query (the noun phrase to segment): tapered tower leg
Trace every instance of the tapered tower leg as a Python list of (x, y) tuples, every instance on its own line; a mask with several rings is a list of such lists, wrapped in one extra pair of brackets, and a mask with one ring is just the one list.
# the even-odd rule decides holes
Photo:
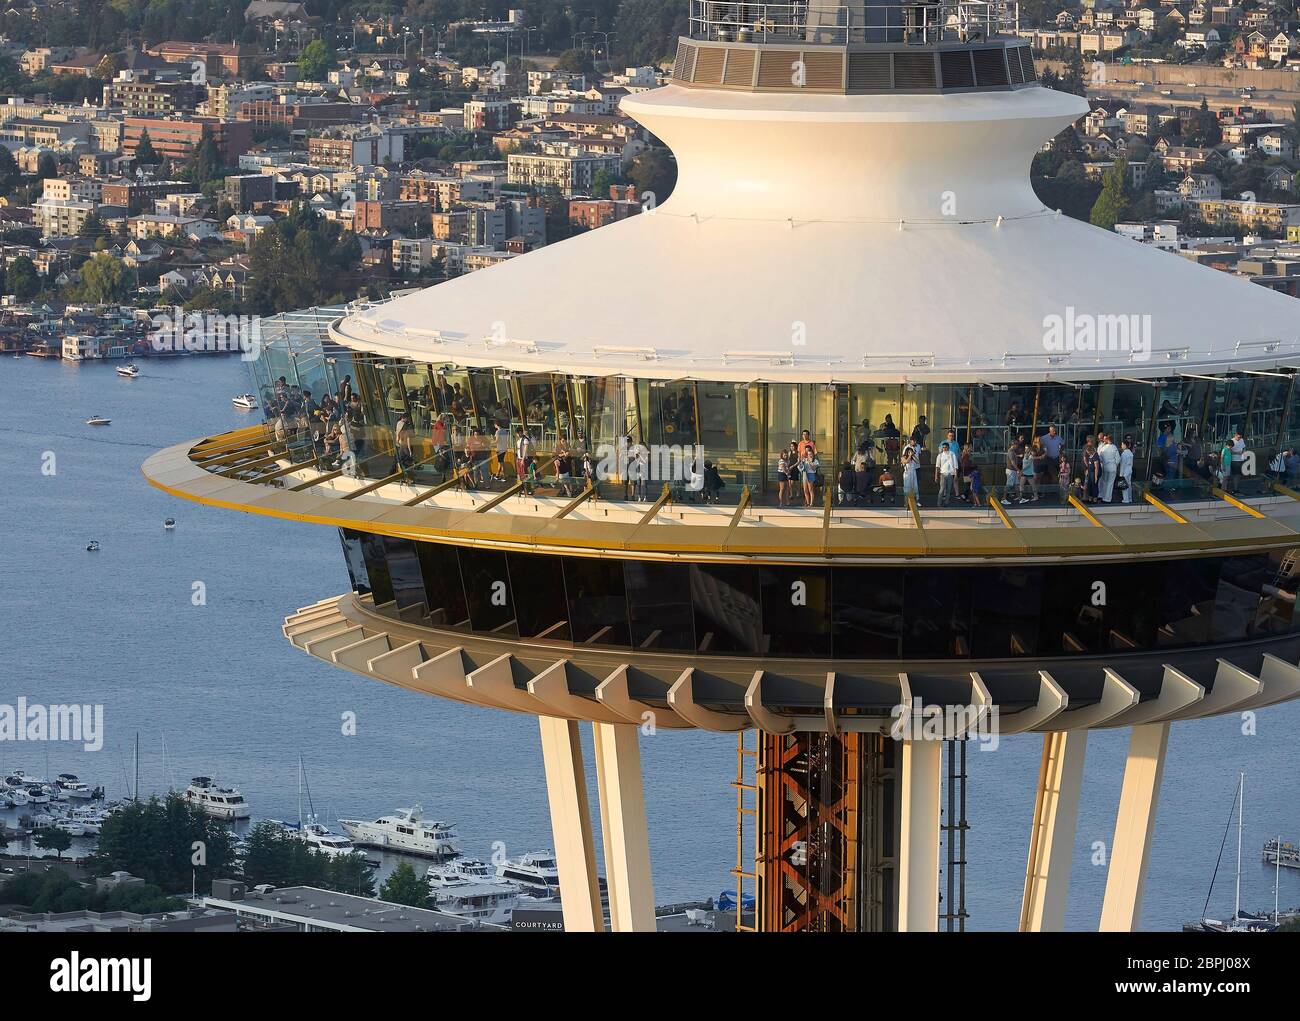
[(540, 715), (539, 721), (549, 805), (562, 900), (565, 931), (603, 931), (593, 834), (579, 731), (577, 722)]
[(900, 779), (901, 819), (899, 831), (898, 870), (899, 880), (898, 931), (938, 931), (938, 917), (942, 760), (943, 742), (936, 740), (902, 741)]
[(1100, 931), (1132, 931), (1140, 920), (1145, 879), (1154, 829), (1158, 797), (1168, 739), (1169, 723), (1159, 723), (1133, 727), (1124, 776), (1112, 847), (1100, 925)]
[(655, 931), (655, 918), (648, 835), (637, 727), (633, 724), (593, 723), (601, 820), (611, 921), (613, 931)]
[(1086, 730), (1045, 733), (1031, 835), (1020, 923), (1021, 932), (1063, 931), (1064, 923), (1088, 734)]

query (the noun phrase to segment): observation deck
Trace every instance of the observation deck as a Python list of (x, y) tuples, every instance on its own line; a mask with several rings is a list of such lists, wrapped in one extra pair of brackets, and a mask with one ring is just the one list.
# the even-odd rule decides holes
[[(897, 705), (998, 707), (1002, 733), (1126, 726), (1257, 708), (1300, 696), (1300, 632), (1259, 630), (1246, 640), (1226, 640), (1179, 648), (1129, 645), (1122, 626), (1109, 631), (1112, 651), (1044, 659), (1004, 657), (867, 659), (841, 655), (721, 654), (661, 650), (644, 643), (609, 649), (600, 639), (553, 641), (459, 626), (446, 609), (423, 600), (399, 607), (390, 596), (354, 592), (317, 603), (285, 618), (285, 633), (295, 645), (317, 658), (399, 685), (485, 706), (595, 722), (638, 722), (651, 711), (662, 726), (789, 733), (795, 730), (883, 731)], [(463, 491), (447, 485), (417, 486), (398, 476), (369, 481), (298, 461), (266, 427), (254, 427), (160, 450), (142, 468), (151, 485), (194, 502), (418, 543), (528, 555), (685, 564), (762, 564), (775, 571), (858, 564), (998, 568), (1083, 563), (1078, 572), (1136, 571), (1144, 561), (1291, 550), (1300, 545), (1300, 493), (1275, 485), (1264, 495), (1240, 499), (1224, 493), (1170, 507), (1148, 490), (1135, 505), (1009, 510), (996, 502), (988, 509), (856, 508), (772, 508), (681, 505), (664, 494), (652, 503), (606, 502), (587, 490), (575, 498), (526, 494), (518, 484), (493, 492)], [(997, 602), (1006, 592), (978, 591), (978, 599)]]
[(692, 0), (689, 35), (680, 38), (671, 80), (686, 87), (763, 92), (852, 94), (956, 92), (1006, 90), (1037, 84), (1030, 48), (1017, 38), (1018, 9), (1015, 3), (926, 2), (834, 5), (739, 3)]

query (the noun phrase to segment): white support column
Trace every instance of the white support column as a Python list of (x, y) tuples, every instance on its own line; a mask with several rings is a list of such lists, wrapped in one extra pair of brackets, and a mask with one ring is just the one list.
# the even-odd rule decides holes
[(655, 931), (654, 899), (637, 725), (594, 722), (593, 726), (602, 831), (611, 922), (615, 932)]
[(898, 853), (898, 930), (904, 932), (935, 932), (938, 928), (942, 761), (943, 742), (937, 740), (902, 741), (901, 748), (900, 779), (901, 816)]
[(1087, 730), (1049, 732), (1045, 734), (1027, 865), (1020, 923), (1021, 932), (1063, 931), (1088, 734)]
[(593, 834), (579, 731), (577, 722), (543, 715), (539, 719), (544, 765), (556, 858), (562, 897), (562, 908), (565, 931), (603, 932), (603, 919), (599, 894)]
[(1132, 931), (1140, 921), (1145, 879), (1153, 834), (1169, 730), (1169, 723), (1154, 723), (1133, 728), (1125, 769), (1112, 847), (1099, 931)]

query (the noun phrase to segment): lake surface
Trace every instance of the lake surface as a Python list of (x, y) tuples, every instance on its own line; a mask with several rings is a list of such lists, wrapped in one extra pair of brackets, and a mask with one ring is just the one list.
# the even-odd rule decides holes
[[(318, 662), (292, 647), (279, 631), (285, 614), (348, 588), (336, 531), (178, 502), (146, 484), (138, 467), (156, 449), (255, 421), (229, 403), (232, 395), (251, 389), (245, 365), (230, 356), (143, 360), (136, 379), (117, 378), (112, 364), (77, 364), (0, 357), (2, 517), (7, 535), (0, 602), (0, 702), (91, 702), (105, 705), (106, 747), (94, 754), (70, 744), (0, 744), (0, 766), (42, 773), (74, 772), (121, 798), (127, 791), (132, 745), (139, 733), (142, 793), (159, 792), (203, 773), (240, 787), (258, 817), (297, 819), (297, 757), (302, 754), (315, 808), (322, 818), (375, 815), (415, 803), (458, 825), (465, 853), (487, 858), (499, 842), (511, 856), (551, 845), (537, 726), (532, 718), (457, 704), (397, 689)], [(1143, 916), (1144, 929), (1169, 929), (1200, 916), (1240, 770), (1247, 772), (1242, 905), (1271, 910), (1275, 872), (1259, 860), (1266, 838), (1300, 839), (1300, 782), (1296, 771), (1300, 706), (1289, 704), (1259, 713), (1256, 736), (1243, 736), (1238, 716), (1178, 724), (1172, 729)], [(735, 865), (735, 736), (664, 731), (641, 738), (656, 897), (660, 903), (711, 896), (735, 886), (727, 870)], [(1017, 926), (1041, 737), (1004, 740), (997, 752), (969, 752), (967, 905), (972, 929), (1013, 929)], [(1112, 834), (1128, 732), (1091, 734), (1067, 925), (1096, 929), (1107, 869), (1092, 863), (1094, 841), (1106, 847)], [(1209, 913), (1222, 918), (1232, 911), (1236, 837), (1234, 826)], [(1300, 873), (1282, 872), (1282, 907), (1300, 904)], [(91, 413), (113, 419), (107, 428), (83, 425)], [(341, 721), (355, 712), (358, 733), (345, 737)], [(204, 585), (207, 605), (191, 604), (197, 581)], [(103, 544), (98, 554), (84, 550), (91, 538)], [(41, 474), (52, 453), (56, 474)]]

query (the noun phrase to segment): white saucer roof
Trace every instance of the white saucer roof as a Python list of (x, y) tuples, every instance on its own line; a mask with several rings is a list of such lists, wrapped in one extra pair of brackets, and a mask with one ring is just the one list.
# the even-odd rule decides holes
[[(1028, 162), (1043, 142), (1087, 109), (1083, 100), (1035, 86), (990, 94), (867, 96), (761, 95), (667, 87), (624, 100), (624, 109), (663, 139), (678, 157), (679, 182), (671, 198), (652, 211), (392, 301), (367, 307), (335, 324), (334, 337), (348, 346), (427, 361), (604, 376), (822, 382), (1144, 378), (1300, 364), (1300, 301), (1044, 209), (1028, 184)], [(1091, 318), (1110, 339), (1109, 350), (1058, 351), (1052, 325), (1080, 330)]]

